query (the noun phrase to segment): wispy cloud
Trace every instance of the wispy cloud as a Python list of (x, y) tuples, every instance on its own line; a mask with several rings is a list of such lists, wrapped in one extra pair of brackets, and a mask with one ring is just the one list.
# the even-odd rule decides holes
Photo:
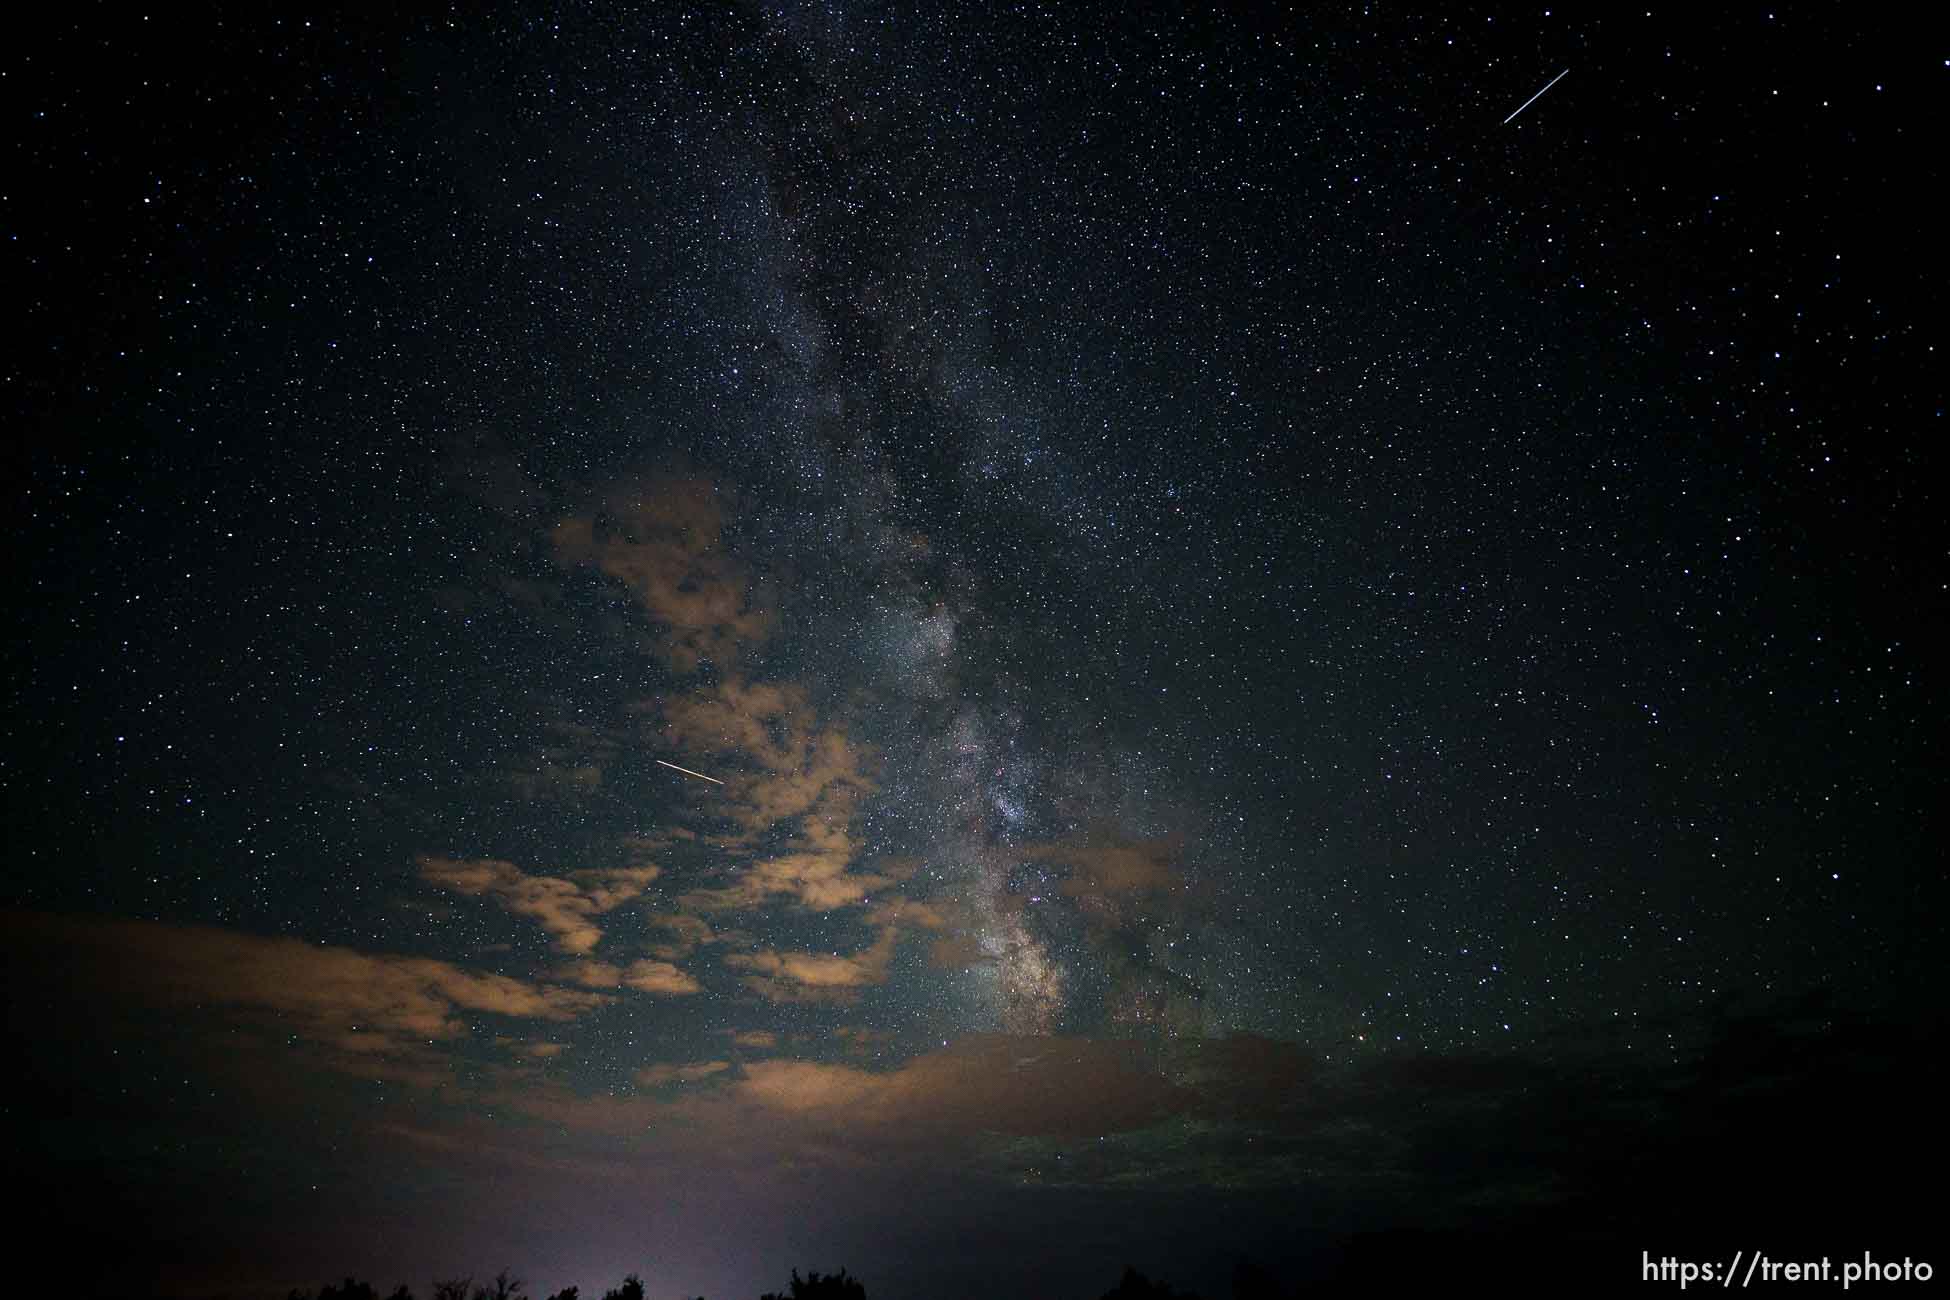
[(645, 959), (624, 965), (594, 961), (580, 961), (561, 968), (558, 978), (587, 987), (609, 989), (623, 987), (659, 995), (686, 995), (700, 992), (702, 987), (697, 980), (670, 962)]
[(662, 1064), (646, 1067), (635, 1071), (633, 1077), (640, 1086), (655, 1087), (673, 1083), (690, 1083), (702, 1080), (730, 1069), (730, 1061), (715, 1060), (680, 1064)]
[(864, 871), (854, 869), (864, 849), (852, 828), (860, 804), (877, 790), (878, 754), (852, 740), (843, 727), (818, 717), (804, 688), (790, 683), (752, 683), (732, 676), (703, 689), (663, 700), (659, 710), (664, 740), (679, 752), (711, 757), (725, 775), (722, 796), (712, 795), (711, 811), (730, 828), (714, 837), (723, 847), (739, 851), (777, 844), (753, 855), (727, 885), (693, 891), (682, 901), (696, 910), (747, 907), (784, 895), (818, 911), (852, 906), (901, 878), (890, 865)]
[(1025, 845), (1021, 852), (1027, 859), (1046, 859), (1070, 868), (1059, 890), (1070, 897), (1106, 904), (1137, 895), (1170, 891), (1182, 887), (1182, 877), (1177, 864), (1185, 849), (1183, 838), (1129, 839), (1110, 831), (1101, 830), (1071, 839)]
[(880, 1132), (907, 1139), (988, 1132), (1058, 1136), (1098, 1135), (1152, 1123), (1189, 1108), (1198, 1099), (1157, 1072), (1131, 1044), (1099, 1040), (1026, 1038), (992, 1035), (973, 1037), (913, 1059), (890, 1071), (872, 1071), (850, 1065), (775, 1058), (746, 1064), (733, 1094), (768, 1111), (810, 1116), (857, 1131)]
[(646, 920), (653, 929), (662, 933), (665, 938), (650, 945), (647, 950), (650, 956), (665, 961), (678, 961), (694, 953), (700, 946), (713, 942), (716, 937), (710, 925), (701, 919), (684, 913), (664, 913), (648, 916)]
[(591, 565), (624, 585), (664, 631), (660, 646), (667, 660), (681, 671), (693, 671), (707, 658), (720, 665), (734, 661), (743, 647), (765, 640), (772, 620), (742, 567), (726, 553), (722, 543), (723, 514), (715, 486), (698, 479), (667, 479), (612, 491), (601, 512), (561, 520), (551, 533), (556, 558), (565, 565)]
[(582, 956), (595, 950), (604, 933), (593, 919), (636, 897), (660, 874), (659, 867), (648, 865), (605, 871), (576, 871), (564, 876), (530, 875), (510, 862), (492, 859), (465, 860), (436, 857), (420, 858), (421, 876), (430, 883), (463, 895), (489, 897), (511, 913), (536, 919), (553, 938), (559, 951)]
[(766, 951), (727, 954), (723, 962), (729, 968), (750, 972), (744, 979), (748, 987), (776, 1002), (844, 1002), (856, 996), (859, 989), (884, 982), (898, 942), (899, 928), (887, 925), (870, 946), (854, 954)]
[(469, 1013), (551, 1022), (569, 1022), (613, 1000), (601, 993), (467, 969), (436, 959), (383, 954), (202, 926), (178, 926), (122, 919), (13, 916), (8, 928), (18, 936), (23, 928), (78, 955), (122, 994), (179, 1007), (225, 1008), (270, 1017), (279, 1030), (327, 1047), (335, 1061), (386, 1057), (423, 1058), (429, 1045), (463, 1039), (472, 1034)]

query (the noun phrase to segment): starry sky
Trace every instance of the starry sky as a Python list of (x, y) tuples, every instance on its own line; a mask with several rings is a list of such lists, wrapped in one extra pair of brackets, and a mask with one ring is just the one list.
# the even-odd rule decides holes
[(350, 1272), (387, 1285), (515, 1267), (539, 1294), (641, 1274), (654, 1297), (758, 1295), (795, 1267), (850, 1268), (876, 1297), (1101, 1293), (1126, 1263), (1218, 1297), (1242, 1256), (1295, 1281), (1373, 1278), (1417, 1242), (1448, 1258), (1550, 1240), (1595, 1279), (1677, 1246), (1920, 1250), (1901, 1171), (1941, 1147), (1943, 664), (1943, 109), (1950, 41), (1870, 7), (1116, 9), (748, 4), (40, 12), (3, 57), (10, 519), (4, 758), (10, 1149), (42, 1195), (25, 1220), (55, 1269), (134, 1292), (276, 1294)]

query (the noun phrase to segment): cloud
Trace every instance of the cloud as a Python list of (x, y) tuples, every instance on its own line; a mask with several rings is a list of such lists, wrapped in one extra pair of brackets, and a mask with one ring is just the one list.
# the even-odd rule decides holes
[(879, 1101), (889, 1089), (888, 1076), (877, 1075), (856, 1067), (783, 1059), (774, 1059), (748, 1064), (738, 1090), (741, 1095), (769, 1109), (795, 1113), (843, 1108), (861, 1110)]
[(789, 683), (754, 683), (728, 675), (709, 687), (669, 698), (661, 706), (664, 739), (682, 751), (742, 755), (775, 773), (789, 773), (803, 764), (803, 744), (815, 714), (805, 688)]
[(1071, 873), (1060, 887), (1064, 894), (1079, 898), (1103, 897), (1168, 891), (1179, 887), (1182, 879), (1175, 864), (1185, 848), (1182, 837), (1136, 840), (1093, 836), (1078, 840), (1027, 846), (1025, 856), (1050, 858), (1071, 866)]
[(774, 1049), (779, 1043), (779, 1035), (773, 1031), (759, 1030), (747, 1030), (743, 1031), (725, 1031), (736, 1046), (757, 1049)]
[(832, 1035), (842, 1051), (851, 1056), (882, 1055), (899, 1036), (892, 1031), (867, 1027), (842, 1025), (835, 1028)]
[(762, 950), (757, 952), (728, 954), (723, 961), (728, 968), (753, 972), (744, 978), (748, 987), (775, 1002), (830, 1002), (851, 1000), (860, 988), (884, 983), (898, 940), (898, 927), (886, 926), (871, 946), (853, 955)]
[(859, 904), (874, 891), (896, 883), (897, 877), (882, 872), (849, 870), (862, 846), (847, 826), (808, 820), (801, 833), (785, 846), (785, 851), (752, 861), (728, 888), (698, 892), (685, 898), (710, 908), (756, 905), (776, 896), (790, 896), (809, 909), (828, 911)]
[(689, 1083), (701, 1080), (730, 1069), (730, 1062), (721, 1060), (680, 1064), (662, 1064), (643, 1068), (636, 1071), (633, 1077), (640, 1086), (655, 1087), (673, 1083)]
[(627, 587), (665, 632), (660, 645), (666, 660), (681, 671), (694, 671), (705, 658), (721, 665), (732, 662), (743, 647), (763, 641), (772, 623), (744, 570), (722, 548), (723, 515), (717, 491), (708, 481), (666, 478), (637, 489), (621, 488), (611, 492), (602, 512), (561, 520), (550, 538), (558, 561), (567, 566), (590, 564)]
[(868, 925), (901, 925), (936, 931), (949, 929), (953, 923), (948, 909), (942, 905), (899, 898), (895, 898), (875, 905), (863, 918)]
[(685, 995), (701, 992), (702, 986), (697, 980), (671, 963), (657, 960), (638, 960), (626, 966), (598, 961), (583, 961), (570, 964), (557, 972), (558, 978), (588, 987), (609, 989), (623, 987), (660, 995)]
[(497, 1035), (494, 1040), (496, 1045), (507, 1049), (517, 1055), (536, 1060), (550, 1059), (561, 1054), (567, 1050), (567, 1044), (551, 1041), (526, 1041), (507, 1035)]
[(126, 920), (12, 916), (7, 929), (17, 937), (24, 929), (55, 943), (118, 994), (172, 1006), (229, 1008), (274, 1017), (280, 1034), (295, 1033), (334, 1049), (341, 1064), (353, 1058), (421, 1056), (429, 1044), (463, 1039), (471, 1033), (467, 1012), (552, 1022), (568, 1022), (612, 1000), (603, 994), (469, 970), (435, 959), (380, 954), (214, 928)]
[(422, 875), (429, 883), (468, 896), (488, 896), (512, 913), (533, 918), (553, 937), (558, 950), (574, 955), (589, 954), (600, 942), (603, 932), (592, 919), (636, 897), (660, 874), (658, 867), (647, 865), (607, 871), (581, 871), (562, 877), (526, 874), (510, 862), (490, 859), (469, 860), (423, 857), (420, 861)]
[(970, 930), (975, 921), (965, 906), (935, 902), (922, 902), (896, 897), (876, 904), (867, 912), (864, 919), (869, 925), (895, 925), (933, 932), (938, 935), (929, 946), (929, 963), (938, 970), (962, 970), (999, 961), (998, 956), (985, 950), (979, 936)]
[(728, 968), (750, 972), (744, 979), (747, 986), (776, 1002), (850, 1002), (859, 989), (885, 983), (903, 927), (940, 931), (950, 923), (947, 911), (936, 905), (895, 898), (879, 904), (864, 919), (877, 934), (870, 946), (852, 954), (763, 950), (727, 954), (723, 962)]
[(732, 1092), (762, 1109), (909, 1139), (984, 1133), (1093, 1137), (1157, 1122), (1192, 1105), (1197, 1097), (1159, 1074), (1133, 1044), (1113, 1041), (978, 1035), (911, 1060), (894, 1070), (877, 1072), (848, 1065), (777, 1059), (748, 1063)]
[[(662, 701), (663, 738), (679, 752), (717, 759), (725, 783), (715, 808), (732, 826), (717, 842), (729, 849), (748, 849), (775, 842), (783, 829), (786, 839), (748, 863), (728, 886), (694, 891), (682, 900), (697, 910), (746, 907), (785, 895), (814, 910), (832, 910), (860, 903), (873, 892), (903, 878), (891, 862), (872, 872), (851, 870), (863, 847), (851, 829), (859, 805), (878, 789), (876, 751), (853, 742), (843, 728), (819, 722), (802, 687), (790, 684), (752, 683), (729, 677), (705, 689)], [(736, 771), (734, 762), (756, 767), (758, 771)]]
[(953, 934), (937, 940), (929, 947), (929, 960), (931, 965), (941, 970), (964, 970), (980, 965), (992, 963), (999, 959), (986, 953), (978, 937), (971, 934)]
[(681, 913), (654, 914), (646, 919), (653, 928), (664, 932), (669, 936), (665, 941), (651, 944), (648, 949), (650, 956), (666, 961), (675, 961), (691, 955), (698, 947), (713, 942), (716, 937), (708, 924), (697, 917)]
[(625, 971), (623, 977), (624, 985), (636, 990), (655, 994), (672, 995), (690, 994), (701, 991), (701, 986), (697, 980), (670, 963), (656, 960), (639, 960), (631, 964)]
[(750, 778), (734, 787), (740, 820), (748, 831), (756, 832), (789, 818), (800, 817), (843, 825), (860, 801), (879, 789), (875, 773), (879, 756), (870, 748), (854, 744), (842, 728), (830, 726), (792, 737), (797, 760), (788, 768), (776, 769), (761, 777)]

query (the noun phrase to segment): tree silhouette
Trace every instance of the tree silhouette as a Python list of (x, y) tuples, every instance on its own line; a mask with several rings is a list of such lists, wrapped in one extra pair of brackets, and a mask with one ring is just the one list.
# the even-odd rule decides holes
[[(347, 1277), (339, 1285), (327, 1284), (316, 1293), (316, 1300), (379, 1300), (378, 1294), (372, 1284)], [(387, 1300), (412, 1300), (411, 1291), (402, 1283)], [(293, 1290), (288, 1293), (288, 1300), (315, 1300), (305, 1292)]]
[[(866, 1300), (864, 1286), (857, 1278), (849, 1277), (844, 1267), (837, 1274), (823, 1275), (813, 1270), (803, 1279), (793, 1269), (790, 1283), (789, 1300)], [(762, 1300), (788, 1300), (784, 1295), (768, 1294)]]
[(438, 1280), (433, 1283), (433, 1300), (471, 1300), (470, 1289), (473, 1281), (470, 1276), (458, 1279)]
[(575, 1286), (570, 1286), (546, 1298), (549, 1300), (579, 1300), (579, 1288)]
[(620, 1288), (610, 1290), (605, 1293), (604, 1300), (645, 1300), (645, 1289), (641, 1280), (635, 1273), (627, 1276)]
[(493, 1279), (493, 1288), (483, 1287), (477, 1289), (474, 1294), (474, 1300), (527, 1300), (522, 1291), (524, 1280), (514, 1276), (510, 1270), (504, 1267)]

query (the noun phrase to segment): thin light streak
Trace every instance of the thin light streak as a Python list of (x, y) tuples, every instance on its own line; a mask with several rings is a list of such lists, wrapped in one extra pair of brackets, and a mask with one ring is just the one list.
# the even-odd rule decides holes
[(1568, 68), (1561, 72), (1528, 100), (1505, 119), (1502, 124), (1507, 124), (1539, 98), (1567, 74), (1569, 70)]
[(653, 760), (658, 764), (687, 775), (716, 784), (725, 785), (723, 781), (663, 760)]

